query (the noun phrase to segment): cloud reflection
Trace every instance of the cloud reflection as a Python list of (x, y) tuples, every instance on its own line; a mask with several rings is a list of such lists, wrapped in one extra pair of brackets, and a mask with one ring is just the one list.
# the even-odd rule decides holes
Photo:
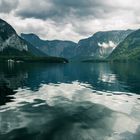
[(127, 139), (129, 135), (123, 135), (127, 132), (132, 133), (134, 137), (137, 130), (140, 124), (139, 115), (140, 117), (140, 100), (138, 100), (139, 95), (128, 96), (127, 94), (123, 93), (117, 94), (109, 92), (96, 91), (92, 90), (88, 84), (80, 83), (76, 81), (72, 83), (47, 84), (42, 84), (39, 89), (39, 90), (34, 92), (29, 89), (18, 89), (17, 94), (13, 95), (15, 98), (15, 102), (8, 103), (4, 106), (0, 107), (1, 114), (0, 115), (0, 122), (1, 126), (0, 133), (0, 140), (9, 139), (12, 135), (13, 139), (21, 138), (34, 140), (33, 139), (45, 140), (46, 138), (50, 140), (78, 140), (76, 139), (91, 140), (95, 139), (98, 140), (102, 139), (107, 140), (120, 140), (125, 137)]

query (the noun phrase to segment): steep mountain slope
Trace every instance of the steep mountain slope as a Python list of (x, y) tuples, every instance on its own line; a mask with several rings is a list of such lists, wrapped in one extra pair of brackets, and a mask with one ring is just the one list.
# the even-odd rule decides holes
[(31, 55), (40, 56), (44, 56), (46, 55), (42, 53), (42, 52), (37, 49), (32, 45), (17, 35), (16, 31), (13, 28), (13, 27), (6, 22), (4, 20), (0, 19), (0, 55), (17, 55), (22, 56), (20, 55), (24, 56), (25, 54), (25, 56), (29, 55), (29, 56)]
[(129, 35), (124, 39), (125, 40), (121, 42), (111, 54), (109, 57), (109, 59), (114, 60), (121, 60), (132, 59), (136, 59), (134, 60), (139, 59), (140, 61), (140, 29), (136, 31), (135, 31)]
[(43, 52), (52, 56), (56, 56), (68, 58), (79, 59), (99, 58), (105, 58), (109, 56), (109, 55), (118, 44), (125, 39), (126, 36), (133, 32), (132, 30), (118, 30), (114, 31), (96, 32), (93, 36), (86, 39), (83, 39), (78, 42), (78, 44), (75, 43), (71, 41), (52, 40), (52, 41), (45, 40), (41, 40), (37, 35), (33, 34), (21, 34), (21, 37), (29, 42), (33, 45), (35, 46)]
[(86, 59), (89, 58), (106, 58), (120, 42), (124, 40), (126, 36), (133, 32), (132, 30), (115, 30), (113, 31), (98, 32), (93, 35), (93, 36), (86, 39), (83, 39), (79, 41), (78, 46), (76, 50), (77, 54), (76, 58)]
[(33, 34), (23, 34), (22, 32), (21, 37), (29, 42), (33, 45), (37, 47), (38, 49), (47, 54), (51, 56), (63, 57), (67, 58), (71, 58), (75, 56), (75, 54), (76, 56), (75, 51), (77, 44), (71, 41), (68, 41), (54, 40), (51, 41), (45, 40), (40, 39), (37, 35)]

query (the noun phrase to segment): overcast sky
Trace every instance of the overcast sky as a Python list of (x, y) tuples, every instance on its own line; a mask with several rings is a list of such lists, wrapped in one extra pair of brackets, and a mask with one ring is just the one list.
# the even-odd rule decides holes
[(51, 40), (55, 39), (70, 40), (77, 41), (82, 38), (88, 37), (98, 31), (108, 30), (127, 29), (136, 29), (140, 28), (140, 0), (0, 0), (0, 17), (10, 23), (16, 30), (20, 34), (21, 32), (26, 33), (33, 33), (38, 34), (41, 38), (46, 39), (51, 39)]

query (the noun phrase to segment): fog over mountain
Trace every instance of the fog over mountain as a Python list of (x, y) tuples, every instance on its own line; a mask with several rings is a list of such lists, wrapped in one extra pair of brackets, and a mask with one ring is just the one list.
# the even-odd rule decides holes
[(117, 46), (117, 45), (125, 39), (129, 34), (133, 32), (133, 30), (114, 30), (112, 31), (98, 32), (96, 33), (92, 36), (88, 38), (80, 40), (78, 43), (78, 48), (76, 50), (77, 53), (76, 58), (84, 59), (91, 58), (104, 58), (108, 57)]
[(111, 54), (110, 53), (109, 59), (114, 60), (122, 60), (120, 59), (125, 60), (140, 60), (140, 29), (138, 30), (137, 30), (128, 35), (114, 50)]
[(124, 40), (133, 30), (113, 30), (115, 31), (98, 32), (92, 35), (91, 37), (84, 39), (81, 40), (77, 43), (71, 41), (53, 40), (44, 40), (40, 39), (37, 35), (30, 33), (32, 34), (23, 34), (22, 32), (21, 37), (24, 39), (29, 42), (38, 49), (44, 53), (45, 53), (51, 56), (64, 57), (70, 59), (70, 58), (75, 60), (80, 59), (99, 58), (104, 58), (108, 57), (111, 53), (117, 46), (120, 42)]

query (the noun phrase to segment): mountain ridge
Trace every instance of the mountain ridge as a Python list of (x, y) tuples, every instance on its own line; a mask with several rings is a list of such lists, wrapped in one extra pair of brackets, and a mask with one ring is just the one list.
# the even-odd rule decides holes
[(32, 34), (27, 34), (21, 33), (21, 37), (31, 43), (31, 44), (35, 46), (43, 52), (50, 55), (50, 56), (54, 56), (61, 57), (70, 58), (74, 56), (75, 55), (73, 49), (74, 51), (77, 45), (75, 42), (67, 40), (46, 40), (40, 39), (40, 37), (35, 34), (31, 33)]
[(101, 58), (102, 59), (108, 57), (109, 55), (113, 50), (129, 33), (133, 32), (134, 31), (129, 29), (127, 30), (120, 30), (104, 31), (100, 31), (94, 34), (90, 37), (83, 39), (79, 40), (78, 44), (72, 41), (64, 40), (46, 40), (40, 39), (40, 37), (35, 34), (31, 33), (27, 34), (21, 33), (21, 37), (23, 38), (42, 51), (42, 52), (47, 53), (50, 55), (55, 56), (64, 57), (70, 59), (86, 59), (90, 57), (91, 58), (97, 59)]
[(0, 52), (5, 51), (3, 50), (9, 48), (12, 49), (12, 48), (17, 50), (21, 52), (22, 52), (26, 51), (27, 53), (25, 55), (28, 53), (36, 56), (45, 56), (45, 54), (39, 50), (38, 50), (33, 46), (25, 40), (23, 39), (19, 36), (18, 35), (15, 30), (10, 24), (5, 21), (1, 19), (0, 20)]
[(64, 58), (56, 57), (51, 57), (44, 53), (40, 51), (40, 50), (35, 47), (30, 43), (19, 36), (18, 35), (13, 27), (5, 21), (1, 19), (0, 20), (0, 62), (5, 62), (7, 61), (11, 63), (18, 62), (32, 62), (55, 63), (68, 63), (68, 60)]
[[(126, 59), (134, 57), (134, 58), (138, 58), (140, 50), (139, 51), (140, 41), (140, 29), (135, 31), (136, 30), (120, 30), (104, 31), (100, 31), (87, 38), (79, 40), (79, 42), (77, 43), (67, 40), (45, 40), (41, 39), (37, 34), (31, 33), (27, 34), (21, 33), (21, 36), (18, 36), (18, 35), (13, 27), (5, 21), (1, 19), (0, 20), (0, 54), (5, 56), (6, 52), (8, 55), (14, 55), (14, 49), (16, 49), (16, 52), (19, 51), (19, 55), (21, 51), (26, 57), (26, 55), (37, 56), (45, 56), (62, 57), (62, 58), (82, 60), (93, 59), (97, 60), (98, 59), (102, 60), (107, 58), (112, 59)], [(8, 48), (12, 52), (8, 51)]]
[(110, 55), (108, 58), (108, 59), (117, 60), (127, 60), (132, 59), (130, 60), (135, 59), (140, 59), (140, 29), (137, 30), (128, 35), (116, 48)]
[(79, 57), (93, 57), (95, 59), (102, 59), (108, 57), (109, 55), (118, 44), (124, 39), (125, 39), (126, 36), (132, 32), (134, 31), (132, 30), (113, 30), (111, 31), (100, 31), (94, 34), (90, 37), (85, 39), (80, 40), (78, 43), (78, 48), (77, 52), (79, 52)]

